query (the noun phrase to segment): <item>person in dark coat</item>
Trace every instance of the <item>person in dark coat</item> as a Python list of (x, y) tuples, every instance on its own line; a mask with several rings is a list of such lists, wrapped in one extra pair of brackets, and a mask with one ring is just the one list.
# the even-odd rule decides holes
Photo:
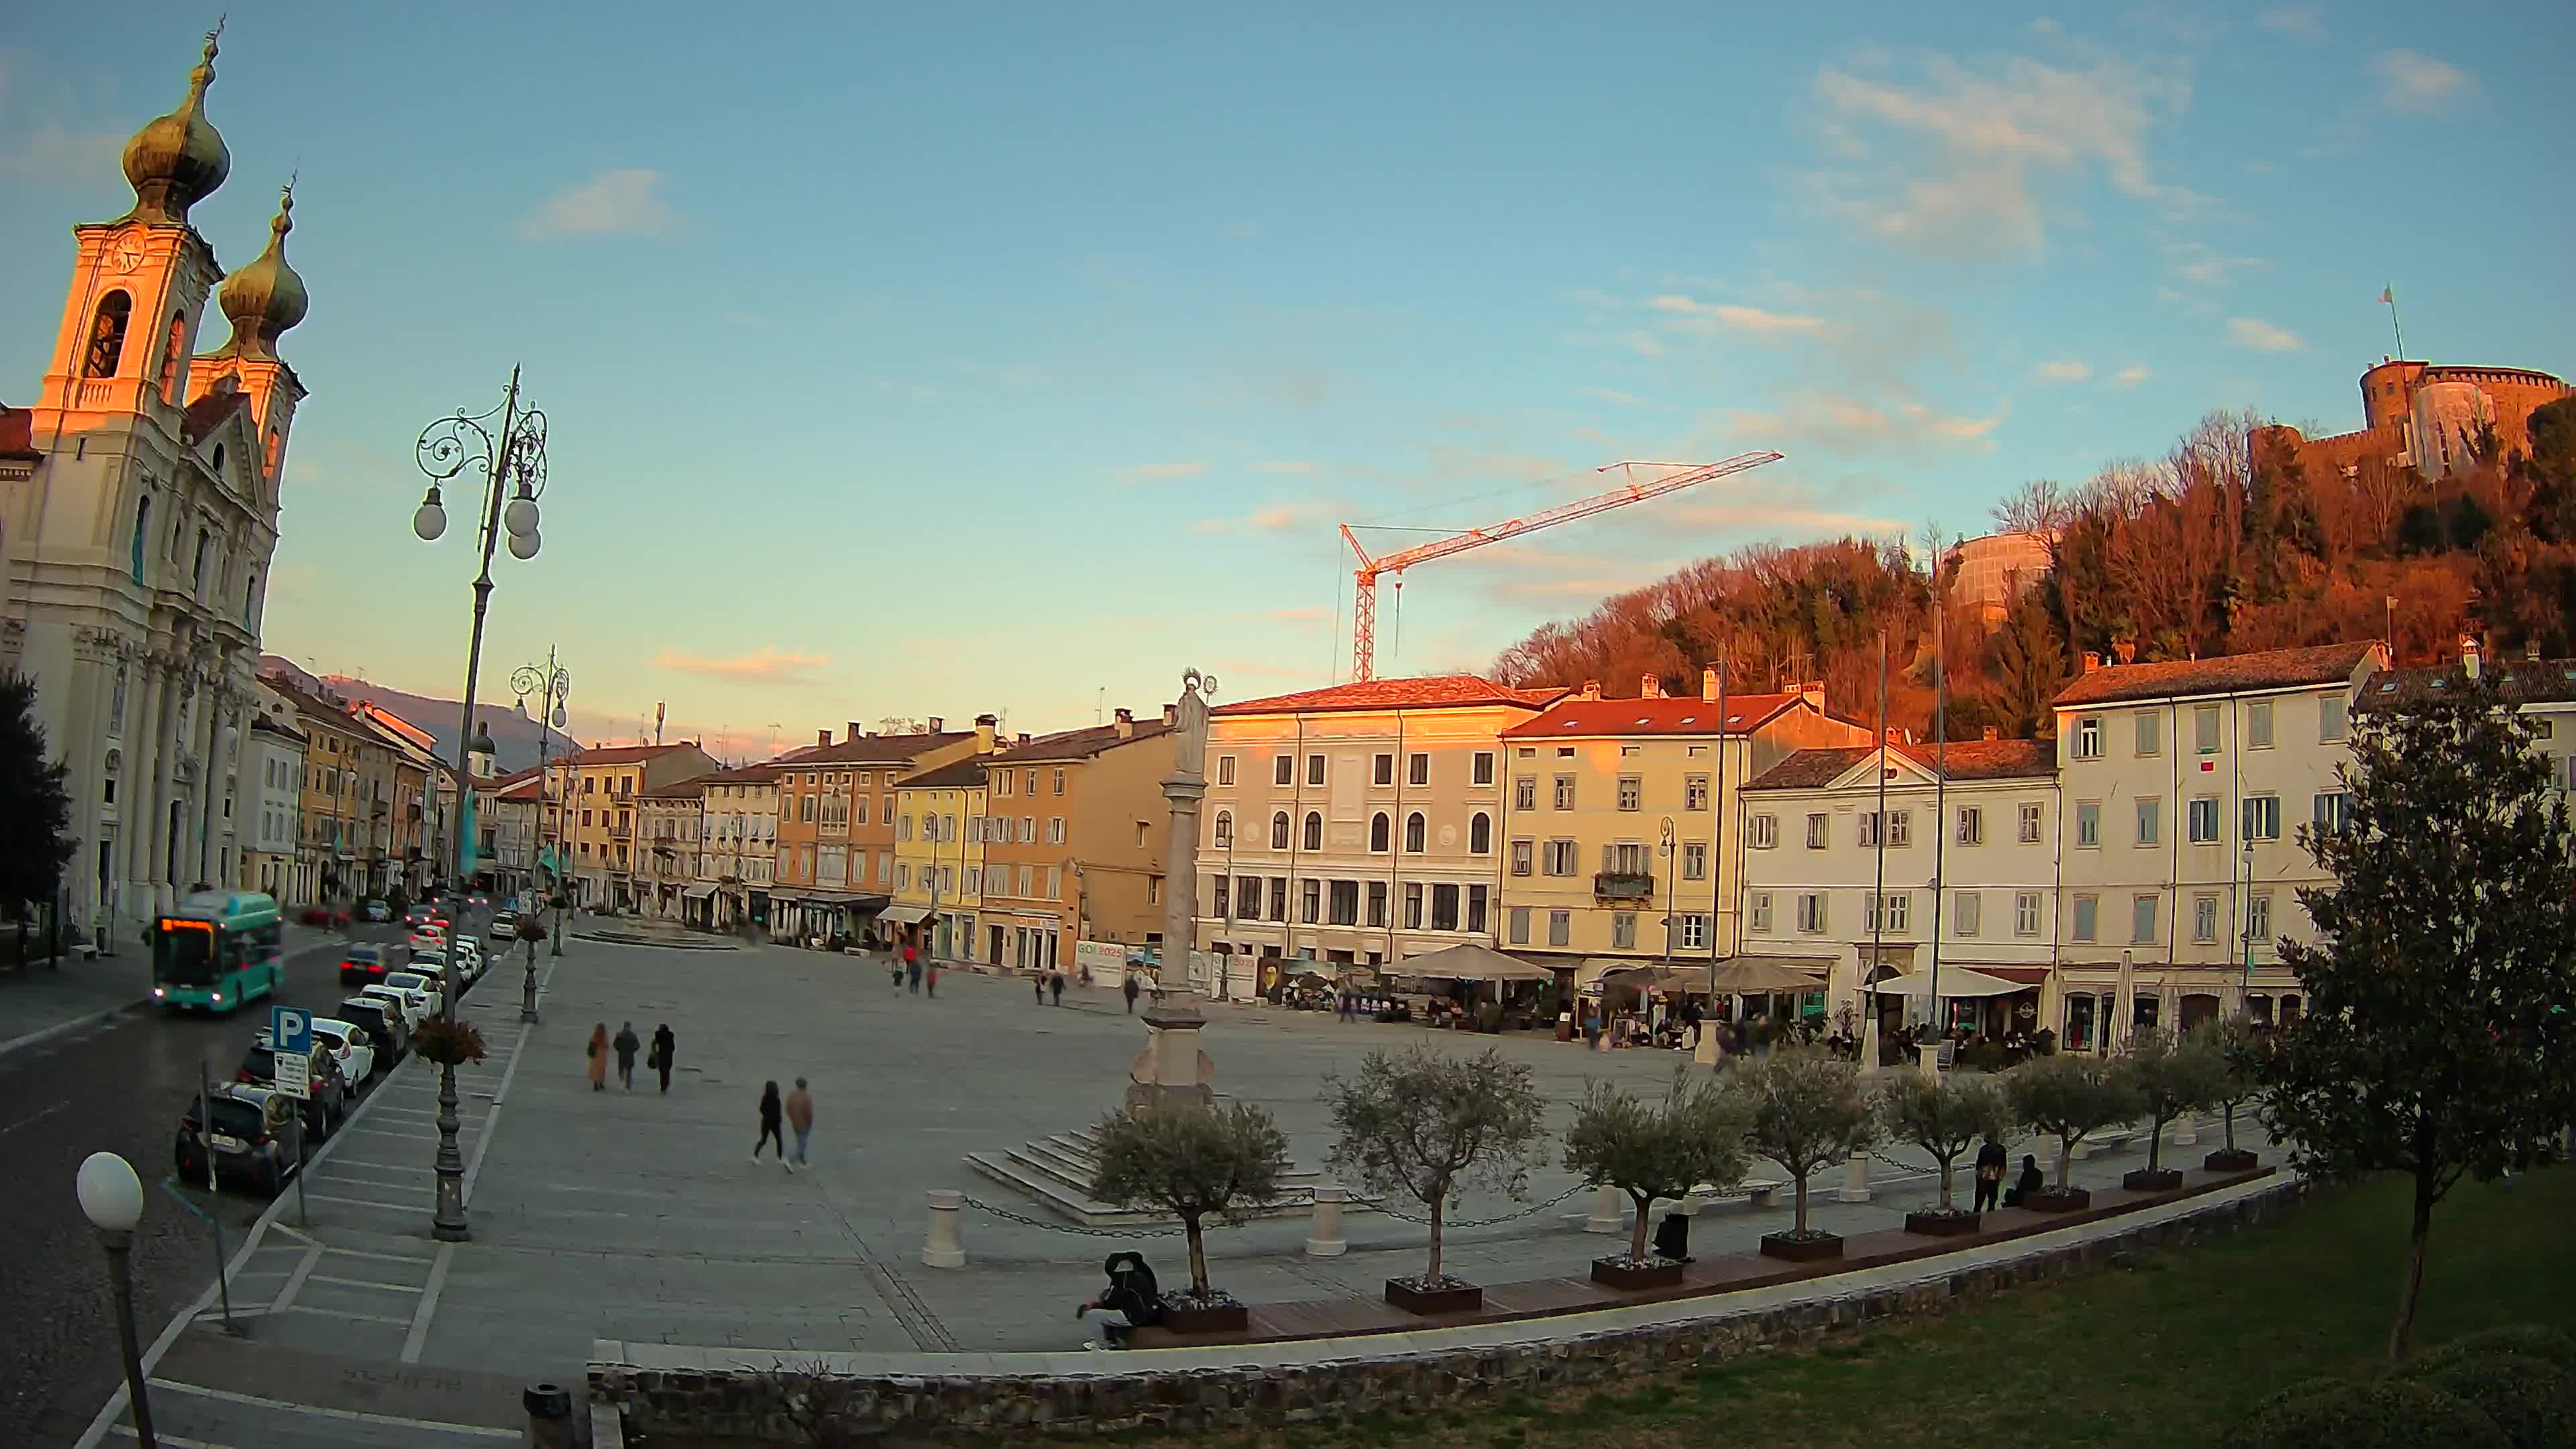
[(2002, 1205), (2009, 1207), (2020, 1206), (2031, 1196), (2043, 1190), (2044, 1179), (2034, 1155), (2026, 1154), (2020, 1174), (2012, 1187), (2005, 1192)]
[(783, 1104), (777, 1083), (772, 1080), (766, 1082), (758, 1107), (760, 1135), (751, 1158), (755, 1163), (759, 1161), (762, 1148), (775, 1144), (781, 1165), (787, 1165), (786, 1150), (782, 1132)]
[(634, 1032), (631, 1021), (623, 1024), (612, 1043), (617, 1057), (617, 1067), (623, 1086), (627, 1091), (632, 1091), (632, 1078), (636, 1056), (642, 1044)]
[(1131, 970), (1126, 977), (1123, 988), (1127, 1013), (1132, 1014), (1141, 991), (1141, 985), (1135, 973)]
[(1051, 972), (1047, 983), (1054, 1005), (1060, 1006), (1066, 985), (1065, 975), (1060, 968)]
[(1131, 1251), (1111, 1254), (1103, 1265), (1110, 1284), (1100, 1296), (1081, 1305), (1076, 1314), (1085, 1327), (1085, 1347), (1096, 1351), (1123, 1345), (1123, 1330), (1148, 1325), (1160, 1319), (1162, 1304), (1155, 1276), (1139, 1254)]
[(660, 1091), (667, 1094), (674, 1065), (676, 1038), (668, 1024), (661, 1023), (652, 1037), (648, 1062), (658, 1074)]
[(916, 947), (907, 946), (905, 954), (906, 970), (909, 987), (914, 994), (920, 994), (923, 977), (923, 966)]
[(1032, 979), (1035, 1002), (1042, 1006), (1046, 1004), (1047, 974), (1043, 969), (1033, 973)]
[(1975, 1160), (1974, 1175), (1974, 1210), (1981, 1212), (1995, 1207), (2002, 1191), (2004, 1178), (2008, 1165), (2008, 1152), (1993, 1135), (1988, 1135), (1980, 1147)]

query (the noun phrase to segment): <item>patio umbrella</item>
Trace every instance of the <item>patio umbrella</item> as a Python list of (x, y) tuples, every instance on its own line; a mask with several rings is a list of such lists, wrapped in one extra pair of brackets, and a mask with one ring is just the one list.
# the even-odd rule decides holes
[(2131, 1031), (2131, 1024), (2134, 1019), (2133, 995), (2134, 989), (2133, 962), (2131, 952), (2122, 951), (2116, 978), (2113, 1020), (2105, 1025), (2101, 1036), (2105, 1050), (2114, 1050), (2124, 1047)]
[(1468, 981), (1550, 981), (1555, 976), (1553, 969), (1472, 943), (1462, 943), (1432, 953), (1407, 958), (1388, 969), (1400, 975)]
[(1700, 968), (1680, 968), (1681, 984), (1694, 989), (1708, 989), (1712, 982), (1718, 994), (1757, 995), (1821, 991), (1829, 963), (1801, 958), (1738, 956), (1718, 962), (1712, 971)]
[[(2028, 989), (2023, 984), (1963, 967), (1954, 966), (1942, 971), (1939, 984), (1941, 999), (1978, 998), (2011, 994)], [(1914, 997), (1928, 996), (1932, 990), (1931, 973), (1919, 971), (1879, 981), (1872, 988), (1876, 993)]]

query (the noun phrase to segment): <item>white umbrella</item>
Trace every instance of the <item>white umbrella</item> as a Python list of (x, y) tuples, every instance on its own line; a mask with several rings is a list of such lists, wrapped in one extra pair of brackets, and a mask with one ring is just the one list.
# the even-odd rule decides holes
[(2130, 952), (2122, 951), (2116, 979), (2113, 1019), (2101, 1033), (2104, 1050), (2112, 1050), (2125, 1047), (2134, 1017), (2133, 998), (2133, 960)]
[[(1939, 994), (1942, 999), (1989, 997), (2014, 993), (2028, 989), (2020, 983), (1963, 967), (1953, 966), (1940, 971)], [(1871, 987), (1875, 993), (1927, 998), (1933, 990), (1932, 975), (1927, 971), (1915, 972), (1883, 980)]]

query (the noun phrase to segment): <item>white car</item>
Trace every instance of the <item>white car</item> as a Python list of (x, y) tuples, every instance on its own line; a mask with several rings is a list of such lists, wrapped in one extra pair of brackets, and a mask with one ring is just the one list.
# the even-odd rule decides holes
[(510, 941), (516, 938), (515, 924), (512, 917), (505, 914), (496, 916), (490, 928), (490, 934), (495, 941)]
[(460, 935), (452, 939), (451, 948), (463, 973), (463, 979), (469, 983), (478, 980), (487, 967), (487, 959), (478, 938)]
[(363, 1029), (351, 1023), (327, 1018), (316, 1018), (311, 1024), (314, 1035), (330, 1039), (344, 1079), (353, 1094), (368, 1080), (373, 1070), (376, 1050)]
[(367, 985), (360, 994), (384, 1001), (402, 1014), (406, 1031), (416, 1031), (421, 1023), (437, 1012), (436, 1003), (425, 992), (394, 985), (389, 979), (388, 983)]

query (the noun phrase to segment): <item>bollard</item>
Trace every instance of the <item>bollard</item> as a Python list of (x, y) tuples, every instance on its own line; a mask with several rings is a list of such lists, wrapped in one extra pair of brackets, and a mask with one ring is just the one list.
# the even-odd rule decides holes
[(1873, 1195), (1869, 1182), (1869, 1155), (1866, 1151), (1853, 1153), (1848, 1161), (1845, 1185), (1838, 1191), (1838, 1200), (1847, 1203), (1869, 1202)]
[(540, 1382), (528, 1386), (523, 1392), (523, 1404), (527, 1417), (524, 1442), (531, 1449), (573, 1449), (575, 1438), (572, 1399), (568, 1390), (554, 1383)]
[(1582, 1227), (1588, 1233), (1613, 1234), (1621, 1232), (1625, 1226), (1626, 1193), (1615, 1186), (1604, 1184), (1597, 1190), (1595, 1206)]
[(1348, 1250), (1343, 1227), (1344, 1206), (1349, 1190), (1342, 1186), (1320, 1185), (1313, 1190), (1310, 1232), (1305, 1244), (1305, 1255), (1321, 1257), (1341, 1256)]
[(967, 1261), (961, 1239), (960, 1216), (963, 1203), (963, 1194), (953, 1190), (933, 1190), (928, 1192), (929, 1222), (922, 1259), (925, 1266), (947, 1269), (964, 1267)]
[(2188, 1148), (2196, 1145), (2198, 1141), (2197, 1120), (2193, 1114), (2187, 1113), (2176, 1120), (2173, 1144), (2179, 1148)]

